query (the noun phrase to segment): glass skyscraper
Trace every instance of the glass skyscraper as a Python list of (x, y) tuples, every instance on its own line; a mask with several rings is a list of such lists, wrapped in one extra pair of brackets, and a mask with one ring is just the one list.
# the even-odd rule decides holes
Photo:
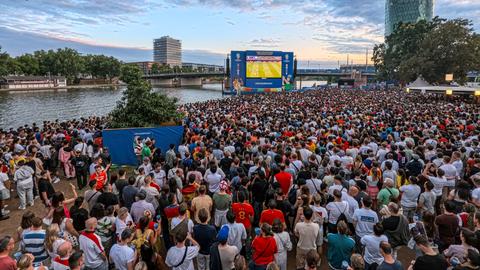
[(396, 25), (401, 22), (408, 23), (412, 23), (416, 22), (420, 20), (431, 20), (433, 17), (434, 0), (386, 0), (385, 9), (385, 36), (389, 35), (393, 32)]

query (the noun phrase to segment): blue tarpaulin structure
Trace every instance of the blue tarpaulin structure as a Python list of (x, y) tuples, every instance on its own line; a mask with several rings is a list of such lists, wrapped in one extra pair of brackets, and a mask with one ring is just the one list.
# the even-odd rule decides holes
[(161, 149), (164, 154), (169, 148), (169, 144), (175, 144), (177, 147), (181, 142), (184, 130), (183, 126), (163, 126), (165, 127), (141, 128), (113, 129), (103, 130), (102, 134), (104, 147), (108, 147), (112, 159), (112, 163), (119, 165), (137, 165), (137, 158), (135, 152), (135, 145), (137, 136), (143, 141), (148, 140), (155, 140), (155, 146)]

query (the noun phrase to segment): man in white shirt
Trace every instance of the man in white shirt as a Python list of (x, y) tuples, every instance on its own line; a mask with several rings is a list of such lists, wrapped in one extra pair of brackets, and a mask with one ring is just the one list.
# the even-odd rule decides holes
[(419, 196), (421, 192), (421, 188), (418, 186), (417, 182), (417, 178), (413, 176), (409, 178), (410, 182), (410, 184), (401, 186), (399, 189), (400, 192), (402, 192), (401, 202), (400, 203), (403, 209), (403, 215), (411, 222), (413, 222), (413, 216), (417, 209), (417, 205)]
[(143, 160), (143, 162), (139, 167), (139, 168), (143, 168), (146, 175), (150, 174), (151, 171), (152, 173), (152, 164), (150, 163), (150, 159), (147, 157), (146, 156)]
[(365, 197), (362, 201), (362, 208), (358, 209), (354, 212), (353, 219), (353, 224), (355, 228), (356, 238), (357, 245), (361, 238), (366, 235), (372, 234), (374, 225), (379, 222), (378, 216), (376, 212), (370, 209), (373, 200), (369, 197)]
[[(375, 263), (379, 265), (383, 262), (383, 258), (379, 251), (380, 243), (383, 241), (388, 242), (388, 238), (384, 235), (384, 231), (383, 227), (380, 223), (375, 224), (373, 229), (374, 233), (363, 236), (360, 241), (361, 245), (365, 247), (364, 258), (366, 264), (371, 265)], [(365, 268), (368, 269), (370, 268)]]
[(386, 146), (387, 148), (387, 143), (383, 141), (380, 147), (377, 152), (376, 157), (378, 161), (378, 162), (383, 163), (384, 160), (385, 162), (385, 157), (388, 151), (387, 152)]
[(346, 188), (342, 185), (343, 181), (343, 180), (340, 175), (335, 175), (334, 178), (334, 183), (333, 185), (329, 187), (328, 192), (329, 195), (333, 196), (335, 190), (338, 190), (342, 192), (347, 192)]
[(321, 234), (319, 225), (313, 222), (312, 223), (313, 212), (311, 208), (308, 207), (304, 209), (304, 213), (305, 221), (297, 223), (294, 229), (294, 234), (298, 237), (298, 241), (296, 253), (296, 269), (303, 269), (305, 266), (306, 258), (307, 254), (311, 251), (317, 251), (317, 247), (321, 242)]
[(354, 197), (358, 194), (359, 190), (356, 186), (351, 186), (349, 189), (348, 193), (344, 192), (342, 194), (342, 201), (343, 201), (347, 202), (349, 207), (348, 210), (348, 215), (346, 212), (346, 215), (348, 223), (353, 223), (353, 216), (355, 211), (359, 208), (359, 204), (358, 203), (355, 199)]
[(116, 269), (121, 270), (134, 270), (134, 265), (137, 255), (135, 250), (128, 246), (131, 242), (134, 236), (130, 228), (127, 228), (122, 232), (120, 241), (113, 245), (110, 251), (110, 261), (114, 263)]
[(153, 172), (153, 177), (156, 184), (160, 186), (160, 188), (162, 188), (167, 184), (166, 179), (166, 174), (162, 167), (160, 163), (157, 163)]
[(185, 144), (187, 143), (183, 143), (178, 146), (178, 151), (180, 154), (182, 160), (185, 159), (185, 154), (190, 152), (189, 151), (188, 146)]
[[(169, 249), (166, 256), (165, 261), (166, 265), (172, 268), (172, 270), (194, 270), (193, 260), (198, 256), (200, 247), (198, 243), (192, 238), (190, 234), (183, 231), (181, 231), (175, 235), (175, 239), (177, 244)], [(192, 246), (186, 246), (185, 242), (187, 239), (191, 242)]]
[(86, 221), (86, 231), (81, 234), (79, 238), (79, 243), (80, 249), (84, 252), (85, 262), (85, 269), (106, 270), (108, 269), (108, 265), (106, 255), (99, 236), (94, 233), (96, 229), (97, 225), (97, 218), (91, 218)]
[(455, 166), (450, 163), (451, 159), (449, 156), (444, 156), (443, 161), (443, 165), (438, 168), (442, 169), (444, 171), (446, 179), (450, 181), (452, 180), (454, 181), (457, 177), (457, 170)]
[(245, 244), (245, 243), (247, 236), (246, 230), (243, 224), (235, 222), (235, 215), (233, 211), (229, 210), (226, 215), (227, 223), (221, 227), (225, 226), (229, 228), (228, 239), (227, 241), (228, 245), (235, 246), (238, 250), (237, 255), (242, 249), (242, 248)]
[(392, 170), (397, 171), (399, 170), (399, 166), (398, 162), (393, 159), (393, 155), (392, 153), (388, 153), (387, 155), (387, 159), (383, 162), (381, 164), (381, 168), (383, 172), (385, 169), (385, 164), (387, 161), (391, 162), (392, 166)]
[(82, 142), (84, 141), (80, 138), (77, 139), (77, 144), (74, 146), (74, 150), (77, 151), (81, 152), (82, 155), (87, 155), (87, 151), (88, 145), (84, 142)]
[(318, 179), (318, 173), (316, 172), (312, 172), (312, 178), (307, 180), (306, 179), (306, 184), (309, 189), (310, 193), (311, 194), (313, 195), (317, 193), (320, 193), (321, 189), (322, 180)]
[(336, 232), (336, 225), (338, 220), (342, 213), (343, 214), (347, 217), (348, 213), (349, 206), (347, 202), (341, 200), (342, 194), (340, 190), (334, 190), (333, 194), (334, 196), (334, 201), (329, 203), (326, 205), (326, 209), (328, 212), (328, 228), (330, 232)]
[[(437, 169), (437, 177), (428, 175), (429, 170), (433, 163), (428, 163), (425, 167), (424, 171), (422, 173), (424, 176), (428, 178), (430, 182), (434, 185), (434, 187), (432, 191), (435, 195), (436, 197), (435, 208), (435, 212), (437, 213), (441, 213), (440, 208), (440, 204), (442, 196), (443, 187), (448, 186), (449, 184), (447, 180), (444, 176), (445, 172), (441, 169)], [(452, 181), (453, 183), (456, 181)]]

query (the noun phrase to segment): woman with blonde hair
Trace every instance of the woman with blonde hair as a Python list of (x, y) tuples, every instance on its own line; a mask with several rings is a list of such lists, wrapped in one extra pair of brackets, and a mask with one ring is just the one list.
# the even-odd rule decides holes
[(35, 258), (31, 253), (27, 253), (23, 255), (22, 255), (18, 261), (17, 264), (17, 269), (20, 270), (48, 270), (48, 268), (41, 265), (37, 267), (35, 267), (33, 266), (33, 262)]
[(51, 259), (52, 260), (56, 258), (58, 254), (57, 251), (59, 246), (63, 244), (66, 240), (63, 239), (59, 237), (60, 232), (60, 228), (58, 224), (54, 223), (48, 227), (46, 231), (45, 243), (45, 247)]

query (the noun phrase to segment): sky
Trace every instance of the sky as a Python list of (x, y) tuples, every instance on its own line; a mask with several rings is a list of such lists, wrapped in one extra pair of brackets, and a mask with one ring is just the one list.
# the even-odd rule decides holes
[[(222, 64), (230, 50), (272, 50), (293, 51), (303, 66), (314, 68), (330, 68), (346, 62), (347, 54), (354, 63), (365, 64), (365, 55), (368, 48), (370, 59), (374, 45), (383, 42), (385, 0), (162, 0), (0, 0), (0, 45), (3, 51), (15, 56), (41, 49), (55, 49), (61, 47), (71, 47), (85, 54), (90, 53), (112, 55), (124, 61), (152, 61), (152, 39), (167, 35), (182, 40), (183, 62)], [(480, 29), (480, 0), (435, 0), (435, 9), (434, 14), (444, 18), (466, 18), (473, 21), (475, 29)]]

